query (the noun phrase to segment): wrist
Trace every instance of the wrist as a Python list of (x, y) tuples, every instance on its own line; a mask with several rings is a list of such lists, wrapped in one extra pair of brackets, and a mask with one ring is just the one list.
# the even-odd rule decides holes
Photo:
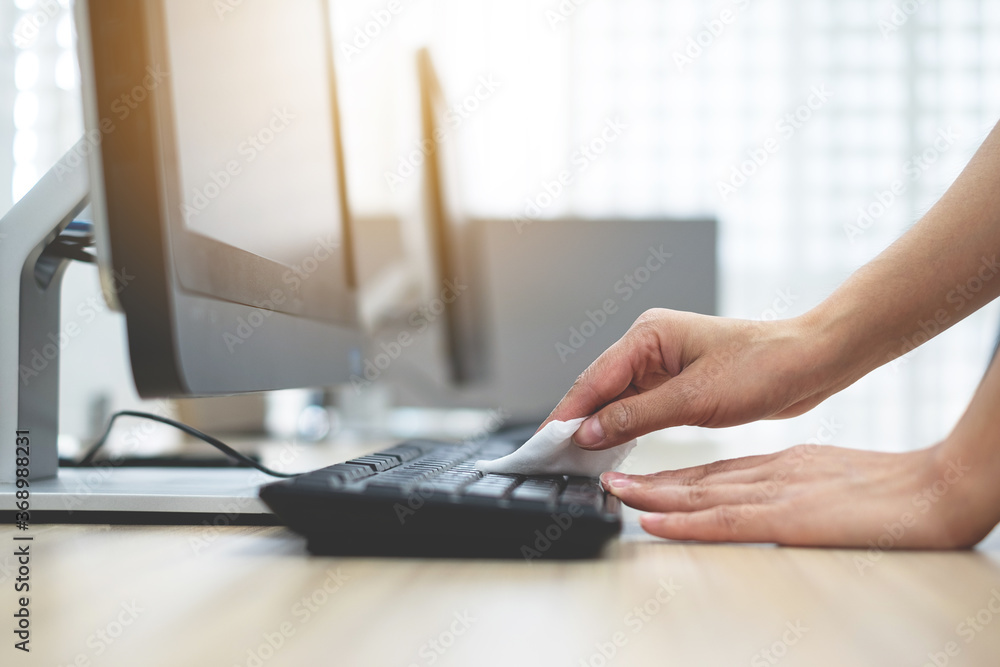
[(798, 344), (800, 360), (816, 395), (828, 396), (850, 385), (876, 366), (873, 359), (878, 355), (870, 347), (867, 337), (859, 336), (860, 328), (857, 321), (847, 313), (825, 303), (787, 322)]
[(920, 496), (936, 504), (940, 502), (944, 509), (943, 530), (951, 547), (970, 547), (982, 540), (1000, 521), (1000, 486), (995, 482), (1000, 471), (1000, 460), (995, 447), (981, 447), (982, 441), (970, 442), (962, 434), (954, 432), (943, 441), (924, 451), (929, 454), (930, 469), (927, 483)]

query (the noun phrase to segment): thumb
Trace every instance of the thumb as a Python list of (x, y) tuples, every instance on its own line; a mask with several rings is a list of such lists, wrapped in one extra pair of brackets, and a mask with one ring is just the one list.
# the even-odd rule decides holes
[(664, 428), (691, 423), (691, 417), (694, 411), (692, 407), (692, 385), (684, 379), (677, 377), (650, 391), (622, 398), (607, 405), (586, 420), (574, 434), (573, 441), (583, 449), (603, 450), (619, 445), (650, 432)]

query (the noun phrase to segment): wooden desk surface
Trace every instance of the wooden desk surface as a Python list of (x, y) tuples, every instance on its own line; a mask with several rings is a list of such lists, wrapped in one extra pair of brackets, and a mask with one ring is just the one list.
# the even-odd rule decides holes
[[(310, 557), (301, 539), (282, 528), (35, 526), (32, 531), (32, 654), (14, 651), (11, 631), (4, 629), (1, 665), (262, 666), (560, 665), (600, 667), (606, 665), (1000, 665), (1000, 544), (992, 537), (976, 551), (957, 553), (889, 552), (870, 562), (863, 551), (669, 543), (644, 537), (629, 512), (626, 530), (601, 561), (573, 562), (445, 561)], [(0, 610), (9, 629), (15, 602), (12, 527), (0, 526)], [(714, 455), (676, 447), (669, 455), (680, 465)], [(634, 470), (660, 465), (663, 454), (647, 456)]]

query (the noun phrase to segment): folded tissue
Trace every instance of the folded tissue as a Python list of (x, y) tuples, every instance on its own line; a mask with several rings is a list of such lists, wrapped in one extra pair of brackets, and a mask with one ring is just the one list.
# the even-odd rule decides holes
[(635, 446), (636, 440), (606, 450), (594, 451), (582, 449), (572, 442), (572, 437), (587, 417), (564, 421), (551, 421), (512, 454), (493, 460), (477, 461), (476, 468), (485, 474), (491, 473), (530, 475), (556, 474), (595, 477), (604, 472), (614, 470), (627, 456)]

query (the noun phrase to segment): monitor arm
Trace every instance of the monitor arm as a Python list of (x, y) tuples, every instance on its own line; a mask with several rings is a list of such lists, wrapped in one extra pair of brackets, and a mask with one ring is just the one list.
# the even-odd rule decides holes
[(15, 481), (16, 438), (19, 431), (27, 431), (30, 441), (30, 478), (41, 479), (57, 476), (58, 468), (58, 418), (60, 337), (60, 287), (67, 260), (90, 258), (83, 250), (91, 231), (87, 226), (71, 225), (73, 218), (88, 204), (90, 192), (86, 154), (96, 148), (84, 138), (70, 149), (0, 221), (0, 484)]

